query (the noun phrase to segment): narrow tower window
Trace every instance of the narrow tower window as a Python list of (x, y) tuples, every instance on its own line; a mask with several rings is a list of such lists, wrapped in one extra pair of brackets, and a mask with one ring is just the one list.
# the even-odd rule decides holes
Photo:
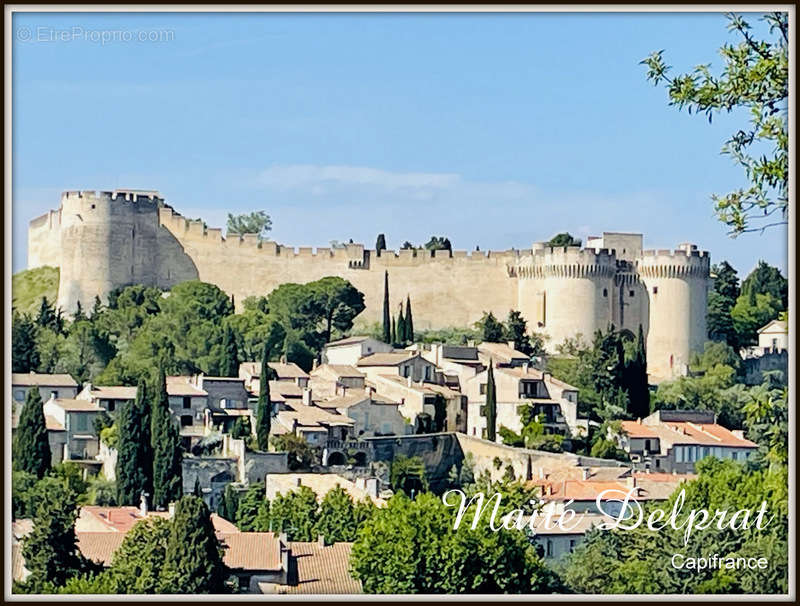
[(655, 286), (653, 288), (653, 294), (657, 294), (658, 292), (658, 288), (659, 287)]
[(608, 292), (606, 288), (604, 288), (603, 291), (603, 297), (607, 297), (608, 296)]

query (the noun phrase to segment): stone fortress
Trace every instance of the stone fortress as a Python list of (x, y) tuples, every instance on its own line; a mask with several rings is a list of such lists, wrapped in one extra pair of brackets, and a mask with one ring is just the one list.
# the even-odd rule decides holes
[(216, 284), (240, 303), (249, 295), (265, 295), (284, 282), (308, 282), (332, 275), (347, 279), (365, 295), (366, 309), (361, 316), (370, 322), (382, 320), (385, 270), (389, 274), (390, 303), (394, 311), (410, 295), (417, 330), (471, 325), (489, 310), (502, 320), (512, 308), (521, 311), (530, 329), (548, 335), (547, 346), (551, 351), (566, 339), (580, 335), (588, 342), (595, 331), (610, 324), (636, 332), (641, 323), (647, 336), (648, 368), (653, 381), (684, 373), (691, 352), (701, 350), (706, 338), (706, 301), (710, 278), (709, 254), (690, 244), (681, 244), (677, 250), (643, 250), (642, 234), (608, 233), (587, 239), (584, 247), (550, 247), (540, 242), (525, 250), (467, 251), (385, 250), (379, 255), (357, 243), (340, 248), (284, 247), (271, 240), (259, 243), (255, 233), (225, 238), (220, 228), (205, 228), (201, 220), (189, 220), (174, 211), (156, 191), (116, 190), (112, 192), (68, 191), (61, 194), (61, 207), (31, 221), (29, 228), (28, 268), (46, 265), (60, 267), (58, 305), (70, 313), (79, 301), (86, 307), (116, 287), (139, 283), (167, 289), (182, 281), (197, 279)]

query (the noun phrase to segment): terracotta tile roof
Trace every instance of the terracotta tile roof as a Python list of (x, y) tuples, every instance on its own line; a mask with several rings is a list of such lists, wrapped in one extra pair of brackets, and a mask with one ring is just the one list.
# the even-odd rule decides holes
[(50, 415), (45, 415), (46, 426), (47, 431), (65, 431), (65, 427), (56, 419)]
[[(137, 523), (143, 519), (138, 507), (130, 506), (115, 507), (97, 506), (82, 506), (75, 526), (76, 532), (97, 533), (105, 532), (126, 533)], [(213, 512), (210, 519), (216, 531), (229, 533), (238, 532), (238, 527)], [(154, 517), (169, 518), (169, 512), (148, 511), (146, 517)]]
[(515, 360), (530, 360), (529, 356), (517, 350), (505, 343), (482, 342), (476, 346), (480, 354), (484, 356), (494, 358), (504, 363), (509, 363)]
[[(554, 528), (546, 528), (547, 519), (543, 516), (537, 517), (534, 526), (535, 533), (542, 536), (565, 535), (583, 535), (591, 529), (605, 522), (610, 522), (614, 518), (597, 513), (584, 513), (576, 516), (575, 520), (564, 525), (569, 529), (564, 531), (558, 524), (551, 524)], [(558, 520), (558, 516), (554, 516), (553, 520)]]
[(595, 501), (599, 495), (605, 491), (617, 491), (606, 493), (601, 500), (618, 500), (630, 490), (624, 483), (611, 481), (573, 480), (567, 480), (560, 482), (534, 481), (529, 484), (543, 486), (543, 500), (567, 500), (572, 499), (576, 501)]
[[(308, 378), (310, 376), (294, 363), (269, 362), (267, 366), (276, 372), (278, 379)], [(261, 362), (242, 362), (240, 365), (240, 370), (253, 377), (259, 378), (261, 371)]]
[(88, 559), (101, 564), (107, 567), (111, 565), (113, 556), (128, 534), (124, 532), (117, 532), (107, 531), (105, 532), (76, 532), (77, 545), (81, 553)]
[(372, 338), (368, 336), (351, 336), (336, 341), (330, 342), (325, 347), (333, 347), (349, 345), (360, 343)]
[(402, 363), (421, 356), (417, 352), (409, 351), (395, 351), (397, 352), (379, 353), (374, 353), (361, 358), (357, 361), (356, 366), (361, 367), (388, 366), (396, 366)]
[(207, 392), (204, 390), (191, 383), (191, 377), (183, 376), (169, 376), (166, 378), (168, 395), (173, 396), (208, 396)]
[(278, 416), (290, 426), (293, 420), (297, 420), (298, 425), (309, 427), (325, 425), (353, 425), (354, 421), (340, 414), (314, 406), (309, 406), (301, 404), (293, 404), (293, 410), (286, 410), (278, 412)]
[(349, 571), (349, 561), (352, 543), (338, 543), (322, 547), (318, 543), (300, 542), (290, 542), (289, 546), (297, 564), (298, 584), (291, 586), (279, 586), (278, 593), (295, 594), (359, 594), (363, 592), (361, 583), (352, 577)]
[(280, 542), (272, 532), (236, 532), (234, 533), (216, 533), (225, 549), (223, 560), (226, 566), (234, 569), (252, 571), (281, 570), (281, 551)]
[(737, 436), (727, 429), (717, 424), (697, 424), (690, 422), (662, 422), (663, 425), (673, 430), (677, 435), (671, 437), (673, 444), (697, 444), (705, 446), (719, 446), (749, 448), (757, 448), (756, 444), (749, 440)]
[(92, 397), (103, 399), (116, 399), (135, 400), (137, 393), (137, 387), (119, 386), (93, 386), (89, 392)]
[(87, 400), (69, 399), (52, 399), (52, 403), (66, 411), (73, 412), (78, 412), (83, 411), (90, 412), (103, 410), (102, 408), (93, 402)]
[(630, 437), (633, 438), (656, 438), (660, 437), (648, 426), (636, 421), (621, 421), (622, 430)]
[(35, 386), (58, 387), (78, 387), (77, 383), (69, 374), (50, 374), (28, 373), (12, 373), (12, 385), (19, 386)]
[(311, 371), (311, 376), (322, 376), (326, 375), (336, 379), (341, 378), (364, 378), (365, 374), (361, 372), (354, 366), (350, 365), (328, 364), (324, 364)]
[(274, 394), (286, 398), (301, 398), (303, 394), (303, 388), (293, 382), (287, 381), (281, 381), (271, 380), (269, 383), (271, 398)]

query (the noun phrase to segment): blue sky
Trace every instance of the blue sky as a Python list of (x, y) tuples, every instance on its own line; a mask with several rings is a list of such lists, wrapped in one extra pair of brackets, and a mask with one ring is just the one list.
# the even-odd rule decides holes
[[(420, 244), (433, 234), (448, 236), (458, 250), (524, 248), (564, 230), (583, 238), (606, 231), (644, 232), (646, 248), (667, 248), (688, 240), (711, 252), (713, 263), (727, 258), (743, 276), (762, 258), (787, 270), (785, 228), (731, 238), (714, 216), (709, 196), (744, 185), (742, 171), (718, 150), (743, 121), (741, 116), (724, 117), (713, 122), (668, 108), (665, 90), (649, 85), (639, 61), (653, 50), (665, 49), (668, 63), (683, 71), (705, 62), (721, 65), (717, 50), (728, 35), (722, 14), (431, 14), (427, 15), (189, 14), (18, 14), (14, 15), (13, 78), (13, 269), (25, 268), (27, 222), (58, 203), (59, 192), (66, 189), (156, 188), (183, 215), (204, 218), (210, 226), (224, 226), (226, 213), (265, 209), (273, 219), (272, 238), (286, 245), (327, 246), (331, 240), (364, 242), (372, 248), (377, 234), (384, 231), (390, 249), (407, 240)], [(103, 31), (171, 32), (163, 42), (91, 41)], [(50, 41), (61, 35), (77, 37), (68, 41)]]

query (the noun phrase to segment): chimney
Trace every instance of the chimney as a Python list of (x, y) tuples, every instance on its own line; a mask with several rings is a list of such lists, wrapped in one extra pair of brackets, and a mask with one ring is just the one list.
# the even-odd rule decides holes
[(413, 380), (412, 382), (412, 377), (409, 375), (407, 378), (407, 386), (410, 387), (412, 386)]
[(148, 493), (142, 492), (140, 497), (139, 512), (142, 517), (146, 517), (148, 513), (147, 494)]
[(325, 540), (324, 535), (320, 534), (318, 534), (318, 537), (317, 542), (319, 547), (321, 548), (325, 547)]
[(287, 357), (285, 354), (280, 357), (280, 363), (285, 364), (287, 364)]
[(302, 396), (302, 403), (307, 406), (311, 406), (313, 403), (312, 396), (312, 392), (311, 388), (304, 388)]
[(515, 343), (513, 340), (509, 340), (508, 342), (507, 340), (507, 344), (511, 349), (515, 349)]
[(581, 479), (585, 481), (589, 479), (590, 475), (591, 475), (590, 470), (588, 467), (584, 467), (582, 468), (581, 469)]
[(524, 374), (528, 374), (529, 364), (529, 362), (525, 361), (522, 366), (523, 372)]
[(288, 536), (286, 532), (281, 532), (279, 535), (279, 541), (284, 545), (288, 545)]
[(318, 361), (315, 357), (312, 363), (312, 372), (318, 368)]
[(369, 496), (373, 498), (377, 498), (378, 494), (378, 478), (368, 478), (365, 482), (365, 491)]
[(636, 477), (632, 475), (626, 478), (626, 485), (628, 489), (637, 488), (637, 484)]
[(302, 486), (302, 479), (301, 477), (297, 477), (296, 480), (296, 486), (298, 487)]

